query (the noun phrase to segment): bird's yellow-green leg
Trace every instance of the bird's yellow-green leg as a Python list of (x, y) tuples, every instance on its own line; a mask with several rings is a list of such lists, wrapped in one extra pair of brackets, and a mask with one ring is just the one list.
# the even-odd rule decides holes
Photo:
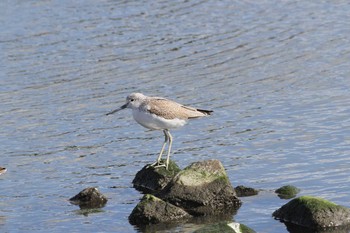
[(163, 130), (163, 131), (165, 138), (164, 142), (159, 155), (156, 162), (150, 165), (151, 166), (156, 167), (160, 167), (165, 166), (164, 164), (160, 164), (162, 156), (163, 153), (166, 145), (169, 139), (168, 134), (167, 135), (166, 130)]
[(173, 139), (169, 131), (170, 130), (164, 130), (164, 133), (168, 135), (167, 136), (169, 141), (168, 151), (166, 163), (166, 170), (168, 170), (169, 160), (170, 162), (170, 156), (172, 144)]

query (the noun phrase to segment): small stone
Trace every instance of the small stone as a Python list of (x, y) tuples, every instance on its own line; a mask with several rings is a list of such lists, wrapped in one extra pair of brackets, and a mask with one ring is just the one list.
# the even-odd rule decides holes
[(146, 194), (134, 209), (129, 217), (129, 222), (134, 225), (139, 225), (154, 224), (167, 222), (171, 222), (175, 220), (179, 220), (184, 218), (191, 217), (188, 213), (182, 209), (164, 201), (150, 194)]
[(341, 226), (350, 225), (350, 209), (336, 204), (323, 199), (309, 196), (303, 196), (294, 199), (290, 201), (277, 210), (273, 213), (273, 217), (287, 223), (290, 223), (305, 227), (312, 229), (318, 229), (331, 228)]
[[(145, 193), (154, 193), (163, 189), (173, 178), (180, 170), (176, 163), (170, 160), (168, 170), (165, 169), (165, 167), (156, 167), (156, 168), (149, 165), (147, 165), (140, 170), (136, 175), (133, 181), (132, 182), (134, 186), (134, 188)], [(165, 160), (162, 160), (162, 163), (165, 163)]]
[(253, 188), (247, 187), (240, 185), (235, 187), (235, 191), (238, 197), (242, 197), (249, 196), (257, 195), (259, 191)]
[(237, 197), (235, 191), (230, 183), (225, 170), (220, 161), (216, 160), (207, 160), (205, 161), (197, 162), (193, 163), (177, 174), (174, 178), (158, 195), (162, 199), (182, 208), (192, 215), (196, 216), (216, 214), (222, 212), (235, 212), (240, 207), (241, 202)]
[(102, 194), (99, 191), (96, 187), (90, 187), (83, 190), (73, 197), (68, 200), (73, 204), (78, 205), (81, 209), (96, 208), (100, 208), (104, 207), (107, 202), (107, 198)]
[(290, 199), (295, 197), (300, 191), (297, 187), (290, 185), (285, 185), (274, 191), (276, 192), (281, 199)]

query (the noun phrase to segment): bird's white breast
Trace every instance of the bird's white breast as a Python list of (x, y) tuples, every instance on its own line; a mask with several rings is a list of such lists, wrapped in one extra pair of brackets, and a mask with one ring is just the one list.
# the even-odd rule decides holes
[(133, 112), (133, 116), (136, 122), (137, 122), (141, 125), (147, 128), (155, 130), (167, 129), (176, 128), (180, 127), (186, 124), (188, 122), (185, 120), (176, 118), (174, 119), (166, 119), (150, 113), (147, 111), (145, 111), (137, 109), (133, 109), (132, 112)]

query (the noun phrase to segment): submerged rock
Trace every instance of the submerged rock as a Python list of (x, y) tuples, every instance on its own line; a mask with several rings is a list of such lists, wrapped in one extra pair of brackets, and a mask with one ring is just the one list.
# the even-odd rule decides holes
[(294, 198), (300, 191), (297, 187), (290, 185), (285, 185), (274, 191), (276, 192), (281, 199), (287, 199)]
[(150, 194), (146, 194), (134, 209), (129, 217), (129, 221), (131, 224), (138, 225), (155, 224), (157, 223), (170, 222), (188, 217), (191, 217), (187, 212), (182, 209), (164, 201)]
[(280, 220), (284, 222), (291, 223), (301, 226), (313, 229), (331, 228), (339, 226), (344, 226), (350, 224), (350, 209), (333, 203), (323, 199), (309, 196), (303, 196), (294, 199), (290, 201), (279, 209), (274, 212), (273, 215), (275, 218)]
[(78, 205), (81, 209), (96, 208), (102, 208), (107, 203), (107, 199), (104, 195), (100, 193), (98, 189), (94, 187), (90, 187), (83, 190), (73, 197), (68, 200), (73, 204)]
[(219, 160), (208, 160), (207, 161), (197, 162), (193, 163), (177, 174), (158, 196), (164, 200), (182, 208), (192, 215), (197, 216), (214, 214), (227, 211), (235, 211), (240, 207), (241, 202), (237, 197), (235, 191), (230, 183), (224, 168)]
[(238, 197), (242, 197), (249, 196), (257, 195), (259, 191), (253, 188), (247, 187), (240, 185), (241, 186), (237, 186), (234, 188), (236, 193)]
[(180, 170), (176, 163), (170, 160), (168, 170), (165, 169), (165, 167), (159, 167), (157, 168), (147, 165), (140, 170), (136, 175), (133, 181), (132, 182), (134, 186), (134, 188), (140, 191), (147, 193), (154, 193), (163, 189), (173, 178)]
[(216, 232), (225, 233), (255, 233), (255, 231), (248, 227), (242, 224), (235, 222), (228, 222), (224, 221), (226, 222), (222, 222), (206, 226), (195, 231), (193, 232), (196, 233), (212, 233)]

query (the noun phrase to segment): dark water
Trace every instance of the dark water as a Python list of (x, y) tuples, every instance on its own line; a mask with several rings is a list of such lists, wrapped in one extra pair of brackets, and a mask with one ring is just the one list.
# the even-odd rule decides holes
[[(271, 217), (271, 213), (287, 201), (276, 198), (272, 190), (286, 184), (296, 185), (302, 190), (300, 195), (314, 195), (349, 207), (350, 161), (350, 26), (348, 1), (209, 1), (205, 0), (175, 1), (91, 1), (44, 0), (40, 1), (2, 0), (0, 4), (0, 123), (0, 165), (7, 168), (8, 172), (0, 177), (0, 232), (137, 232), (126, 220), (142, 195), (130, 186), (135, 173), (146, 164), (155, 161), (163, 140), (161, 132), (147, 130), (135, 124), (129, 111), (121, 112), (111, 118), (103, 115), (122, 104), (127, 94), (138, 91), (150, 95), (162, 96), (202, 108), (212, 109), (216, 112), (212, 117), (194, 121), (180, 130), (174, 131), (174, 159), (182, 168), (195, 161), (215, 158), (222, 161), (234, 186), (241, 184), (266, 190), (258, 196), (242, 199), (244, 204), (232, 219), (248, 226), (259, 232), (278, 233), (287, 232), (285, 226)], [(95, 186), (110, 199), (102, 211), (85, 215), (66, 201), (87, 186)], [(159, 232), (190, 232), (208, 223), (199, 221), (170, 225)]]

